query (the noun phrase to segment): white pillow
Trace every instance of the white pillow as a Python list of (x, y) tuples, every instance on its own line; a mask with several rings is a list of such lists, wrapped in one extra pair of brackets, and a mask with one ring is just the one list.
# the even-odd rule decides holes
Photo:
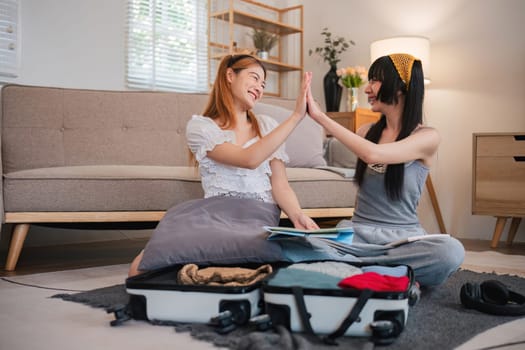
[[(324, 133), (323, 128), (307, 115), (300, 123), (288, 138), (285, 143), (285, 148), (290, 160), (287, 166), (297, 168), (301, 167), (308, 168), (313, 168), (319, 166), (326, 166), (327, 164), (323, 156), (323, 149)], [(273, 118), (280, 123), (289, 117), (292, 113), (292, 111), (282, 107), (263, 103), (257, 103), (252, 110), (256, 114), (263, 114)]]

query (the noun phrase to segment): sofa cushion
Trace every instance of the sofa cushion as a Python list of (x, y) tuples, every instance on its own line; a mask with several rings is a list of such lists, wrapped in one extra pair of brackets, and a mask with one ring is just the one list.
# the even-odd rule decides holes
[(341, 143), (338, 139), (332, 137), (328, 137), (325, 142), (325, 158), (329, 166), (339, 167), (344, 168), (355, 168), (358, 159), (356, 155), (347, 147)]
[(345, 178), (338, 174), (328, 170), (304, 168), (286, 168), (287, 174), (291, 186), (297, 196), (302, 208), (347, 208), (354, 207), (357, 189), (356, 185), (353, 178)]
[[(285, 148), (290, 160), (287, 166), (297, 168), (312, 168), (318, 166), (325, 166), (326, 162), (324, 158), (323, 146), (324, 138), (324, 132), (322, 127), (309, 117), (307, 115), (300, 123), (288, 138), (285, 143)], [(253, 109), (254, 113), (259, 114), (264, 114), (269, 116), (281, 123), (292, 114), (291, 110), (278, 106), (262, 103), (257, 103)]]
[[(4, 175), (4, 195), (5, 211), (12, 212), (34, 211), (38, 212), (53, 211), (73, 212), (78, 211), (132, 211), (165, 210), (185, 201), (204, 197), (198, 173), (195, 168), (183, 166), (130, 166), (98, 165), (90, 166), (57, 167), (18, 171)], [(327, 170), (299, 168), (287, 168), (288, 178), (303, 208), (354, 207), (356, 188), (352, 179), (346, 179), (339, 175)]]
[(164, 210), (187, 200), (204, 197), (198, 172), (195, 168), (183, 166), (128, 166), (100, 165), (98, 166), (81, 166), (42, 168), (15, 172), (4, 175), (4, 193), (5, 211), (15, 212), (26, 211), (34, 211), (38, 212), (53, 211), (73, 212), (78, 211), (153, 211)]

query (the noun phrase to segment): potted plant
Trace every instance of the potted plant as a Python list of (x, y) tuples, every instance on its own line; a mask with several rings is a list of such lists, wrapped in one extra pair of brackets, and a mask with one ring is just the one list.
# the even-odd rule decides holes
[(338, 84), (339, 78), (336, 72), (337, 70), (337, 64), (340, 60), (340, 54), (347, 50), (351, 45), (355, 45), (354, 41), (345, 39), (346, 38), (332, 36), (332, 33), (327, 28), (323, 28), (321, 33), (324, 37), (324, 46), (317, 47), (315, 50), (310, 49), (309, 54), (310, 56), (315, 53), (330, 65), (330, 69), (324, 78), (323, 82), (326, 110), (329, 112), (338, 112), (341, 99), (342, 87)]
[(277, 34), (273, 34), (261, 29), (252, 29), (252, 37), (253, 43), (257, 51), (257, 55), (262, 59), (268, 59), (270, 50), (274, 47), (277, 42), (278, 38)]

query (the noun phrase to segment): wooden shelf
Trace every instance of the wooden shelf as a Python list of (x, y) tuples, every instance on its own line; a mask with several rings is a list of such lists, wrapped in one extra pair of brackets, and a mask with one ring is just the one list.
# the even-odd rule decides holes
[[(216, 61), (220, 60), (224, 55), (237, 53), (243, 49), (251, 51), (253, 47), (237, 48), (238, 43), (246, 40), (241, 36), (250, 29), (264, 30), (279, 36), (278, 45), (272, 51), (272, 56), (268, 59), (261, 59), (265, 67), (269, 71), (277, 73), (277, 75), (272, 75), (271, 90), (266, 90), (265, 94), (275, 96), (281, 96), (283, 81), (281, 74), (286, 74), (292, 72), (303, 72), (303, 53), (304, 49), (303, 34), (303, 6), (299, 5), (285, 8), (278, 8), (253, 0), (236, 0), (219, 6), (214, 0), (208, 0), (208, 7), (210, 12), (208, 16), (209, 24), (209, 36), (208, 41), (210, 49), (209, 54), (209, 82), (212, 83), (215, 70), (213, 67)], [(291, 55), (295, 60), (289, 63), (283, 54), (288, 49), (286, 45), (298, 45), (298, 55)], [(228, 28), (224, 31), (217, 31), (216, 27), (222, 29), (224, 25)], [(290, 24), (285, 22), (283, 18), (291, 19)], [(294, 36), (286, 40), (281, 39), (288, 36)], [(264, 10), (263, 16), (259, 10)], [(235, 7), (243, 5), (241, 9)], [(267, 13), (268, 17), (264, 17)]]
[[(264, 65), (268, 70), (279, 72), (288, 72), (300, 70), (303, 68), (295, 65), (291, 65), (277, 61), (273, 60), (269, 60), (259, 59)], [(222, 55), (215, 55), (210, 58), (214, 59), (219, 60), (222, 58)]]
[[(276, 21), (271, 20), (244, 12), (236, 10), (232, 10), (233, 18), (233, 22), (236, 24), (270, 32), (279, 35), (287, 35), (299, 33), (304, 31), (300, 28), (292, 26)], [(210, 17), (220, 19), (226, 21), (230, 21), (230, 11), (226, 10), (225, 11), (217, 12), (210, 15)]]

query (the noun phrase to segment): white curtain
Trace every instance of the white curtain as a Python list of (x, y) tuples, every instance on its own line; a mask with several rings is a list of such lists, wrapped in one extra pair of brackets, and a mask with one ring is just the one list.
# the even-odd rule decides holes
[(17, 0), (0, 0), (0, 76), (13, 77), (17, 77), (19, 68), (20, 50), (19, 5)]
[(127, 46), (127, 85), (131, 88), (150, 90), (168, 90), (182, 92), (204, 92), (208, 90), (207, 72), (208, 66), (207, 39), (207, 2), (202, 0), (129, 0), (128, 5)]

